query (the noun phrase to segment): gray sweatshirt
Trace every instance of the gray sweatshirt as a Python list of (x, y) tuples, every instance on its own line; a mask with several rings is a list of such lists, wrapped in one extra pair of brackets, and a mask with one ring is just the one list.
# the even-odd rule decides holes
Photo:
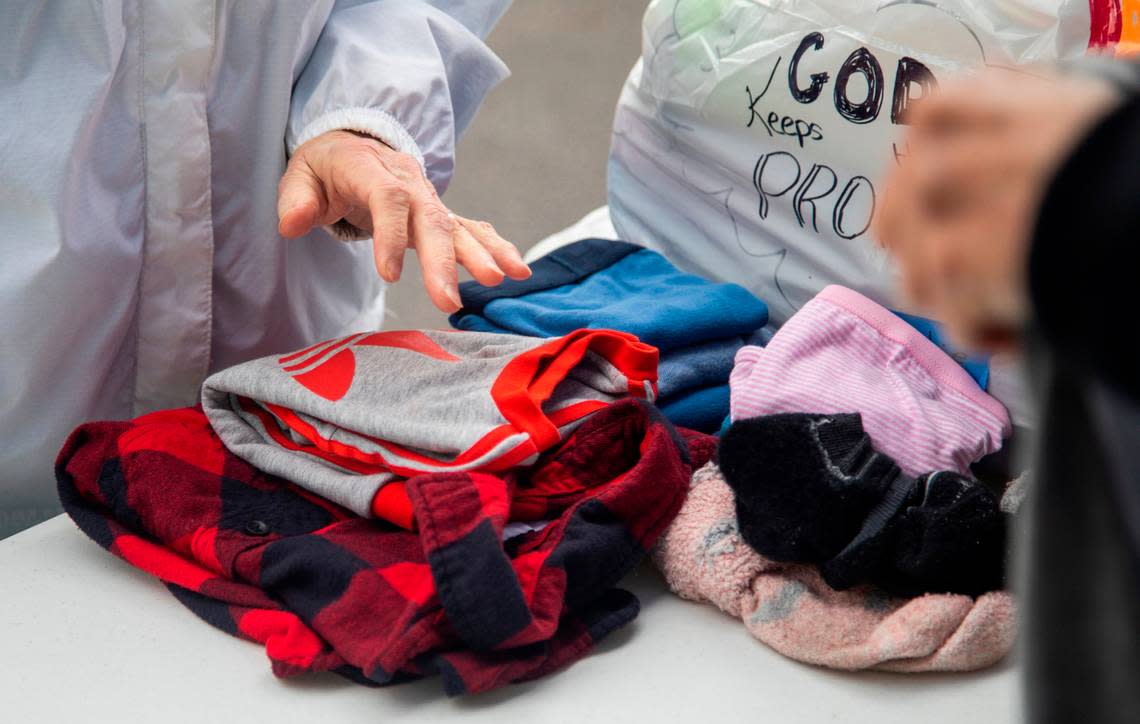
[(204, 381), (201, 404), (218, 435), (232, 452), (260, 469), (289, 480), (360, 515), (370, 516), (377, 492), (389, 482), (423, 473), (478, 470), (493, 471), (529, 464), (592, 413), (627, 395), (655, 399), (658, 351), (630, 335), (606, 330), (581, 330), (558, 339), (539, 339), (495, 334), (439, 331), (400, 331), (356, 334), (283, 356), (266, 357), (223, 370)]

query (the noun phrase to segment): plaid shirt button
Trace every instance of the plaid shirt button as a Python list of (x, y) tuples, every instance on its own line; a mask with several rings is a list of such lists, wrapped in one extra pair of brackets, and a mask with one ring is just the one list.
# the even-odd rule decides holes
[(270, 531), (270, 527), (266, 522), (259, 520), (250, 520), (244, 527), (245, 533), (256, 536), (266, 536)]

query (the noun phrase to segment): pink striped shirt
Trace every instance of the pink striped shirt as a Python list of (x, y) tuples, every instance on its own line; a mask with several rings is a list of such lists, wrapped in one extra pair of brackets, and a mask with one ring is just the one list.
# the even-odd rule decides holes
[(985, 393), (961, 367), (916, 330), (884, 308), (855, 291), (830, 285), (785, 323), (766, 348), (746, 347), (738, 352), (730, 380), (732, 420), (788, 412), (836, 413), (861, 412), (864, 426), (878, 450), (892, 457), (908, 475), (917, 475), (936, 470), (954, 470), (968, 475), (971, 463), (1000, 448), (1012, 425), (1003, 404)]

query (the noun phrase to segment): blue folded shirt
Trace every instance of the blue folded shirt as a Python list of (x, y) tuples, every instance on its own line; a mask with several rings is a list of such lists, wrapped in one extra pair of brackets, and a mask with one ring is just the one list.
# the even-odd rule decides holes
[(728, 410), (727, 383), (735, 354), (748, 338), (767, 323), (768, 311), (764, 303), (739, 285), (713, 282), (679, 271), (659, 253), (620, 241), (586, 239), (561, 248), (531, 264), (533, 275), (524, 281), (508, 280), (493, 289), (469, 281), (459, 288), (464, 307), (450, 318), (454, 328), (471, 331), (490, 331), (538, 337), (558, 337), (580, 328), (611, 329), (632, 333), (661, 352), (658, 405), (675, 424), (707, 431), (716, 430)]

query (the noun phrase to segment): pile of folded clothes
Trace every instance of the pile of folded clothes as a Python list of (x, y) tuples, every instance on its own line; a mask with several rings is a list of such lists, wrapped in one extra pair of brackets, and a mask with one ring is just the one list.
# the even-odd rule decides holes
[[(680, 273), (659, 254), (619, 242), (591, 239), (562, 248), (534, 264), (534, 277), (493, 289), (464, 284), (455, 331), (364, 332), (223, 370), (204, 382), (201, 407), (157, 412), (130, 421), (88, 423), (71, 435), (57, 462), (58, 489), (68, 515), (99, 545), (163, 581), (180, 601), (215, 628), (263, 644), (278, 676), (329, 670), (371, 686), (439, 675), (449, 695), (473, 693), (544, 676), (586, 655), (594, 643), (636, 617), (640, 604), (619, 582), (647, 555), (658, 565), (672, 591), (742, 618), (751, 633), (788, 657), (845, 669), (964, 670), (990, 665), (1009, 652), (1015, 629), (1014, 603), (1003, 589), (1007, 523), (1018, 497), (974, 479), (970, 466), (1001, 449), (1011, 427), (1005, 408), (983, 391), (985, 361), (953, 359), (935, 343), (937, 329), (888, 311), (850, 290), (830, 286), (772, 335), (764, 303), (741, 288)], [(729, 416), (721, 441), (706, 434)]]
[(509, 280), (491, 289), (470, 281), (459, 288), (464, 307), (450, 318), (453, 326), (461, 330), (509, 333), (534, 337), (557, 337), (581, 328), (604, 328), (627, 332), (660, 351), (659, 394), (658, 405), (673, 424), (707, 432), (718, 430), (729, 408), (729, 380), (735, 354), (768, 323), (768, 306), (738, 284), (714, 283), (677, 270), (662, 254), (620, 241), (586, 239), (558, 249), (532, 264), (532, 276), (524, 281)]
[(686, 599), (710, 604), (739, 619), (754, 637), (786, 657), (811, 664), (845, 670), (878, 669), (907, 672), (976, 670), (1001, 661), (1012, 648), (1016, 630), (1015, 606), (1010, 593), (998, 590), (975, 597), (960, 594), (934, 593), (912, 598), (893, 596), (873, 586), (860, 586), (839, 592), (824, 581), (817, 566), (776, 561), (760, 554), (742, 539), (733, 494), (716, 464), (709, 464), (695, 474), (684, 506), (653, 552), (654, 559), (673, 591)]
[(473, 471), (500, 472), (533, 463), (538, 455), (560, 442), (566, 433), (609, 404), (630, 395), (651, 401), (655, 398), (657, 351), (626, 334), (605, 330), (580, 330), (556, 339), (535, 339), (501, 334), (404, 331), (358, 334), (278, 358), (264, 358), (219, 372), (206, 380), (201, 397), (205, 413), (228, 448), (260, 469), (286, 478), (363, 516), (373, 515), (409, 528), (413, 525), (409, 500), (401, 480), (421, 474)]
[(362, 683), (383, 685), (439, 674), (449, 694), (473, 693), (541, 676), (583, 656), (594, 643), (636, 617), (639, 602), (615, 585), (644, 557), (682, 505), (692, 470), (712, 457), (712, 439), (696, 433), (679, 435), (642, 396), (652, 397), (654, 351), (623, 334), (590, 331), (547, 342), (496, 335), (412, 332), (353, 337), (296, 355), (258, 360), (217, 374), (203, 388), (204, 408), (156, 412), (133, 421), (90, 423), (74, 432), (58, 458), (57, 477), (64, 508), (91, 538), (121, 558), (163, 580), (184, 604), (215, 627), (264, 644), (278, 676), (330, 669)]
[(747, 347), (738, 352), (732, 376), (732, 423), (720, 441), (717, 461), (696, 473), (687, 502), (653, 554), (671, 588), (681, 596), (713, 604), (744, 621), (752, 635), (789, 657), (814, 664), (845, 669), (877, 668), (902, 671), (967, 670), (990, 665), (1008, 654), (1016, 632), (1013, 600), (1003, 589), (1008, 507), (1001, 507), (1001, 495), (970, 476), (970, 465), (997, 451), (1012, 428), (1004, 407), (983, 391), (967, 371), (906, 321), (852, 290), (833, 286), (824, 290), (781, 327), (765, 348)]

